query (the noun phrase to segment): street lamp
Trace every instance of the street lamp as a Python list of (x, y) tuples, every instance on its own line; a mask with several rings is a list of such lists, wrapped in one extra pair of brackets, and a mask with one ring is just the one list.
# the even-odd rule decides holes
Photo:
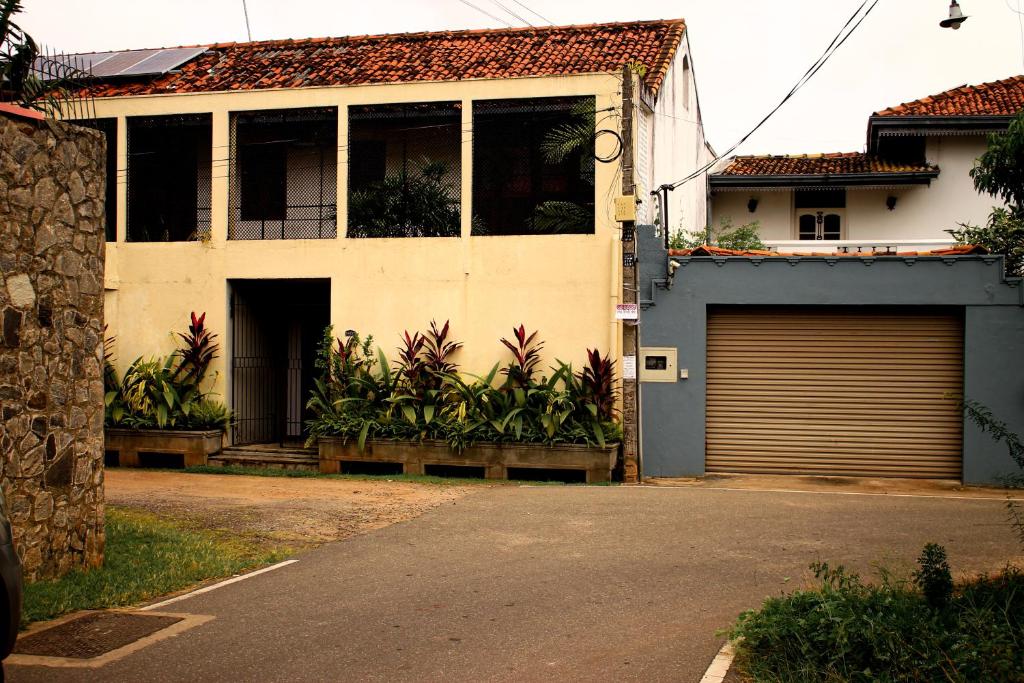
[(949, 10), (949, 17), (939, 23), (942, 28), (950, 28), (954, 30), (958, 30), (962, 24), (968, 17), (963, 15), (963, 14), (957, 0), (952, 0)]

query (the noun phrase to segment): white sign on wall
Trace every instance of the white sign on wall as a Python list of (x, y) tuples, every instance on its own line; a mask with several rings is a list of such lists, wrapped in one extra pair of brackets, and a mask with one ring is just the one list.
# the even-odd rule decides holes
[(626, 304), (617, 304), (615, 311), (615, 320), (637, 320), (639, 315), (639, 305), (634, 303), (628, 303)]
[(637, 359), (635, 355), (627, 355), (622, 357), (622, 373), (623, 379), (636, 379), (637, 375)]

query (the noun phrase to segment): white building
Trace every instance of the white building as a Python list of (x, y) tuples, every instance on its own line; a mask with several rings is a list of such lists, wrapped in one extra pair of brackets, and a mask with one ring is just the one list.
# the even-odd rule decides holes
[(713, 228), (725, 220), (737, 225), (758, 221), (761, 239), (772, 249), (795, 252), (849, 250), (929, 250), (953, 243), (947, 231), (961, 223), (984, 224), (997, 199), (977, 192), (968, 173), (985, 149), (988, 133), (1005, 131), (1011, 118), (1024, 107), (1024, 75), (1003, 80), (975, 86), (964, 86), (874, 113), (868, 120), (866, 152), (772, 156), (735, 156), (723, 162), (709, 178), (710, 207), (708, 225)]

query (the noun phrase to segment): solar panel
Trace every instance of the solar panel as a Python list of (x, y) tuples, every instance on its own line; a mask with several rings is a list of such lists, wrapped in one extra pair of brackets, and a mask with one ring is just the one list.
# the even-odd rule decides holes
[[(164, 74), (203, 53), (206, 47), (189, 47), (184, 48), (150, 49), (69, 54), (46, 57), (52, 61), (57, 61), (90, 74), (97, 78), (108, 78), (122, 76), (139, 76)], [(36, 70), (45, 75), (47, 70), (40, 63), (43, 58), (37, 58)]]

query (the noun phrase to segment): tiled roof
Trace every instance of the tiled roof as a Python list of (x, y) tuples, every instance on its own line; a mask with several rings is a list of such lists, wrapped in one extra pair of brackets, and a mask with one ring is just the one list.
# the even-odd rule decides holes
[(863, 152), (770, 156), (734, 156), (725, 168), (713, 175), (736, 176), (777, 176), (864, 174), (881, 173), (916, 173), (936, 171), (936, 167), (926, 164), (909, 164), (892, 162), (864, 153)]
[(636, 62), (646, 67), (643, 83), (656, 94), (685, 31), (684, 21), (666, 20), (572, 26), (475, 30), (217, 44), (176, 71), (149, 80), (111, 81), (92, 88), (95, 96), (159, 94), (353, 85), (423, 81), (449, 81), (618, 72), (626, 62)]
[(785, 257), (799, 257), (832, 256), (856, 258), (869, 257), (892, 256), (910, 257), (915, 256), (957, 256), (985, 254), (990, 253), (984, 247), (975, 245), (967, 245), (927, 251), (881, 252), (851, 252), (847, 253), (839, 252), (789, 253), (765, 250), (751, 250), (747, 251), (727, 249), (707, 245), (689, 249), (669, 249), (669, 256), (691, 256)]
[(938, 117), (1001, 116), (1012, 116), (1024, 108), (1024, 74), (998, 81), (976, 85), (966, 85), (914, 101), (902, 104), (876, 112), (873, 116), (888, 117), (913, 116)]

